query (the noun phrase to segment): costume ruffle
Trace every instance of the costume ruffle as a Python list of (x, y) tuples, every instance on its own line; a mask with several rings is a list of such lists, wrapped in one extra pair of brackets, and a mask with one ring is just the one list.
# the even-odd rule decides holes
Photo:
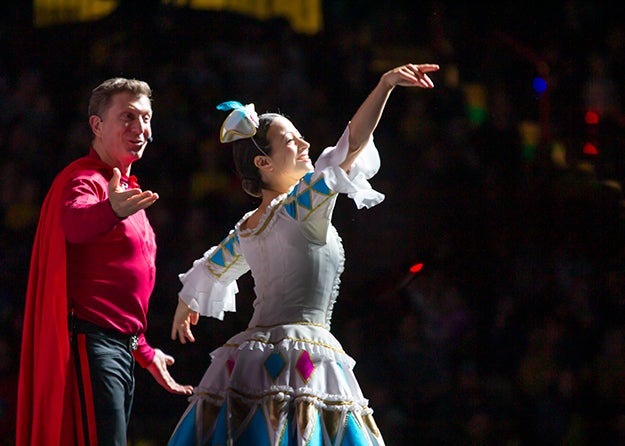
[[(192, 268), (184, 274), (180, 274), (179, 278), (184, 286), (178, 296), (194, 311), (198, 311), (201, 315), (223, 320), (226, 311), (232, 312), (236, 312), (236, 294), (238, 290), (237, 282), (223, 283), (216, 279), (215, 275), (205, 268), (200, 267), (198, 268)], [(203, 264), (207, 259), (211, 258), (221, 246), (215, 246), (204, 253), (203, 258), (194, 261), (194, 266)]]
[(346, 156), (349, 146), (349, 125), (339, 140), (335, 147), (326, 148), (322, 153), (315, 164), (315, 170), (325, 170), (325, 181), (330, 188), (336, 192), (343, 193), (353, 200), (359, 209), (363, 207), (369, 208), (378, 204), (384, 200), (385, 196), (379, 192), (374, 190), (368, 180), (376, 174), (380, 167), (380, 158), (372, 137), (365, 145), (348, 174), (339, 166)]

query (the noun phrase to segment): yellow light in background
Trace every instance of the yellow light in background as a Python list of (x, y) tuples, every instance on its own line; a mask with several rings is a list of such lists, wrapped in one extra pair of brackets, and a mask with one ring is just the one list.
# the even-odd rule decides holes
[(242, 0), (163, 0), (162, 3), (167, 5), (209, 10), (227, 10), (251, 16), (261, 20), (279, 17), (285, 18), (294, 30), (306, 34), (313, 34), (321, 31), (323, 25), (321, 0), (270, 0), (264, 1)]
[(463, 86), (463, 88), (468, 108), (468, 116), (469, 122), (473, 125), (480, 125), (486, 120), (488, 111), (487, 106), (487, 99), (486, 87), (482, 84), (470, 83)]
[(560, 141), (554, 141), (551, 148), (550, 157), (553, 164), (556, 168), (564, 169), (568, 167), (567, 158), (566, 146)]
[(535, 156), (540, 140), (542, 132), (540, 126), (537, 122), (524, 120), (520, 122), (518, 127), (521, 139), (523, 154), (523, 158), (528, 161), (533, 160)]
[[(314, 34), (322, 30), (323, 25), (321, 0), (268, 0), (264, 1), (246, 0), (161, 0), (162, 5), (201, 10), (226, 10), (250, 16), (260, 20), (264, 20), (281, 17), (287, 20), (295, 31), (306, 34)], [(119, 0), (34, 0), (34, 25), (38, 27), (96, 20), (103, 18), (112, 13), (119, 5)]]
[(34, 18), (34, 26), (39, 27), (50, 26), (71, 23), (91, 21), (100, 19), (112, 13), (119, 5), (119, 0), (34, 0), (33, 16)]

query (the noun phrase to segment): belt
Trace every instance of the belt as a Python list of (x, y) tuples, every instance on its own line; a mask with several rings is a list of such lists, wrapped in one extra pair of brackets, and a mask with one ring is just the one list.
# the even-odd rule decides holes
[(76, 318), (73, 319), (73, 331), (77, 333), (92, 334), (101, 334), (123, 342), (128, 348), (130, 352), (135, 351), (138, 347), (138, 336), (125, 334), (113, 329), (109, 329), (101, 327), (91, 322)]

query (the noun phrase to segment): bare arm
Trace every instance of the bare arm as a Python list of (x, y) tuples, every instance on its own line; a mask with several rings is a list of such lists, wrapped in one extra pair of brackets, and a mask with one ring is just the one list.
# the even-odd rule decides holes
[(407, 64), (388, 71), (382, 75), (377, 85), (355, 113), (349, 125), (350, 129), (349, 148), (346, 158), (340, 166), (348, 172), (365, 144), (371, 137), (380, 120), (388, 99), (395, 86), (433, 88), (434, 84), (426, 73), (437, 71), (440, 67), (435, 64)]

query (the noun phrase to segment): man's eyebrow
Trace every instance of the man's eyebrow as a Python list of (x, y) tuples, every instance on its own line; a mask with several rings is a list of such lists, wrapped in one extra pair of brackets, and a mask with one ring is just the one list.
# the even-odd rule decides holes
[(126, 112), (133, 112), (142, 115), (149, 114), (147, 115), (152, 115), (153, 111), (151, 110), (145, 109), (141, 109), (136, 107), (130, 106), (129, 106), (123, 111)]

